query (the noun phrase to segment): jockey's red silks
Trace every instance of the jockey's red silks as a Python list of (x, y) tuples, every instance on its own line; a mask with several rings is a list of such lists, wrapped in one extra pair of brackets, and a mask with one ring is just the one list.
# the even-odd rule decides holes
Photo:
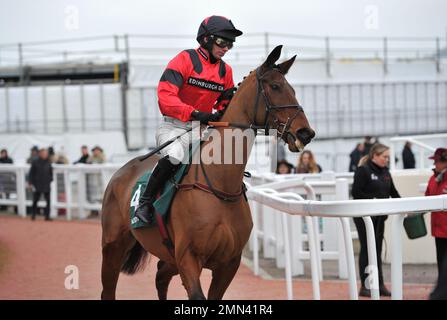
[[(170, 61), (161, 78), (158, 87), (159, 108), (163, 115), (175, 118), (185, 122), (190, 120), (191, 111), (196, 110), (211, 113), (214, 105), (217, 99), (223, 91), (234, 87), (232, 71), (231, 67), (227, 64), (220, 60), (214, 64), (211, 63), (207, 51), (201, 48), (182, 51)], [(224, 100), (215, 108), (219, 110), (223, 109)]]

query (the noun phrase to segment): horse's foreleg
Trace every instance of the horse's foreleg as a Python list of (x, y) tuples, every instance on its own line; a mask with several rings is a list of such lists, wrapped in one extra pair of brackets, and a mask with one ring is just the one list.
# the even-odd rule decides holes
[(240, 265), (241, 257), (240, 256), (232, 260), (229, 264), (222, 265), (212, 271), (212, 281), (208, 293), (208, 300), (221, 300), (224, 294), (234, 277)]
[(177, 268), (173, 265), (169, 264), (164, 261), (160, 260), (157, 265), (157, 269), (158, 269), (156, 276), (156, 286), (158, 294), (159, 299), (162, 300), (166, 300), (167, 298), (167, 293), (169, 284), (173, 276), (177, 275), (179, 273), (178, 272)]
[(202, 270), (202, 266), (197, 258), (188, 250), (187, 250), (183, 256), (180, 261), (177, 261), (177, 265), (179, 273), (181, 277), (183, 285), (187, 291), (190, 300), (205, 300), (206, 298), (202, 290), (200, 282), (200, 275)]
[(135, 239), (129, 234), (124, 235), (112, 242), (104, 243), (103, 245), (102, 254), (103, 258), (102, 263), (101, 279), (103, 288), (101, 296), (101, 300), (115, 300), (116, 288), (123, 261), (127, 252), (135, 242)]

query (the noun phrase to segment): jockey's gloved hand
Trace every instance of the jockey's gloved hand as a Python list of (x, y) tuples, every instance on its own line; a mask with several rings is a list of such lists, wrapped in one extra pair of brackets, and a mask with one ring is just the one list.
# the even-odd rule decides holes
[(220, 96), (218, 97), (217, 102), (218, 103), (220, 103), (222, 101), (230, 101), (233, 97), (237, 89), (236, 87), (232, 87), (234, 88), (230, 88), (222, 92)]
[(194, 110), (191, 114), (192, 121), (193, 120), (200, 121), (201, 123), (206, 125), (210, 122), (214, 122), (219, 120), (221, 116), (221, 114), (219, 113), (214, 113), (216, 114), (203, 112), (196, 110)]

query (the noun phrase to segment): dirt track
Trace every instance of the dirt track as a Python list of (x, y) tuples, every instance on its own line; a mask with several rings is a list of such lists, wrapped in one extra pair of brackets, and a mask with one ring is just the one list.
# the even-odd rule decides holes
[[(58, 221), (46, 222), (40, 219), (33, 221), (12, 216), (0, 215), (0, 299), (99, 299), (101, 290), (100, 274), (101, 258), (101, 227), (99, 221), (87, 221), (79, 222)], [(224, 297), (226, 299), (286, 299), (285, 280), (267, 280), (254, 276), (252, 271), (242, 264), (236, 276)], [(117, 291), (117, 299), (157, 299), (154, 282), (156, 258), (153, 258), (148, 268), (143, 272), (132, 277), (121, 274)], [(321, 285), (321, 299), (349, 299), (348, 286), (346, 281), (324, 281)], [(431, 284), (425, 285), (406, 285), (404, 289), (404, 299), (426, 299), (432, 288)], [(64, 272), (67, 265), (76, 265), (79, 270), (79, 290), (66, 290), (64, 284), (66, 276)], [(294, 280), (294, 299), (312, 299), (311, 280)], [(177, 275), (172, 281), (167, 299), (186, 299), (186, 293)], [(211, 273), (206, 269), (202, 275), (202, 285), (205, 293), (211, 281)]]

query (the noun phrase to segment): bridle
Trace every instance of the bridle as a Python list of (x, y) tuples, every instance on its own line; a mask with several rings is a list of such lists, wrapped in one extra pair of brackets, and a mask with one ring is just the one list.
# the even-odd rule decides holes
[[(257, 83), (256, 82), (257, 91), (254, 109), (255, 109), (253, 122), (256, 122), (259, 106), (259, 102), (261, 94), (262, 96), (266, 107), (265, 112), (264, 124), (262, 126), (254, 125), (249, 126), (254, 129), (265, 129), (265, 135), (269, 135), (269, 127), (268, 120), (269, 116), (272, 111), (277, 111), (283, 109), (292, 108), (296, 109), (296, 113), (292, 117), (288, 117), (285, 123), (281, 122), (278, 118), (273, 115), (273, 124), (272, 129), (277, 129), (278, 136), (282, 139), (289, 129), (294, 119), (298, 116), (299, 112), (305, 112), (302, 106), (298, 104), (292, 104), (275, 106), (271, 104), (270, 100), (267, 95), (262, 84), (262, 81), (266, 74), (270, 72), (278, 72), (283, 74), (279, 68), (275, 67), (260, 75), (260, 68), (257, 68), (255, 71)], [(280, 129), (282, 126), (282, 132)]]
[[(261, 75), (259, 68), (255, 70), (257, 83), (255, 104), (254, 107), (254, 116), (253, 123), (248, 125), (246, 124), (226, 123), (226, 126), (239, 128), (252, 129), (254, 130), (256, 135), (258, 129), (264, 129), (267, 136), (269, 133), (269, 126), (268, 121), (270, 113), (287, 108), (293, 108), (297, 110), (292, 117), (288, 117), (285, 123), (281, 122), (273, 113), (273, 120), (274, 126), (272, 126), (273, 129), (277, 129), (277, 135), (282, 139), (286, 133), (287, 134), (293, 120), (298, 116), (299, 112), (304, 112), (303, 107), (298, 104), (279, 105), (279, 106), (272, 105), (266, 93), (262, 84), (263, 77), (269, 72), (279, 72), (283, 74), (278, 67), (274, 67)], [(246, 189), (243, 183), (241, 189), (238, 193), (231, 194), (215, 189), (212, 184), (206, 172), (203, 162), (200, 160), (200, 166), (207, 185), (203, 185), (197, 182), (193, 184), (183, 185), (185, 186), (179, 185), (178, 188), (194, 188), (194, 187), (213, 194), (218, 198), (224, 201), (233, 202), (237, 201), (241, 195), (245, 195), (245, 191)], [(256, 125), (256, 120), (258, 112), (260, 98), (261, 94), (265, 103), (265, 116), (263, 125)], [(282, 131), (278, 129), (282, 127)], [(199, 145), (199, 153), (201, 151)]]

